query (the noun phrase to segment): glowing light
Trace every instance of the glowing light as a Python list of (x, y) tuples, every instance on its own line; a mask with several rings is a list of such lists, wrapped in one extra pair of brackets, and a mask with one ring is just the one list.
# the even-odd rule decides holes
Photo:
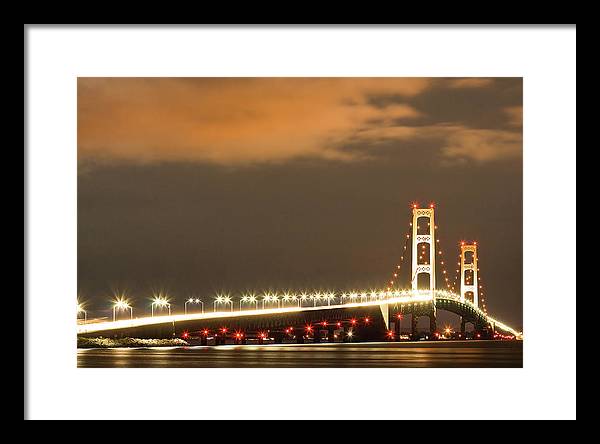
[[(150, 325), (167, 322), (178, 322), (196, 320), (215, 319), (219, 318), (226, 319), (240, 318), (264, 314), (291, 313), (306, 311), (320, 311), (345, 306), (375, 306), (381, 303), (381, 298), (385, 298), (387, 303), (396, 304), (420, 304), (431, 303), (433, 298), (440, 299), (440, 298), (451, 299), (470, 308), (495, 326), (496, 330), (507, 332), (519, 339), (523, 337), (522, 332), (517, 331), (489, 316), (486, 312), (486, 306), (483, 296), (481, 300), (481, 307), (475, 306), (471, 300), (462, 300), (460, 295), (451, 290), (417, 290), (404, 289), (394, 291), (372, 290), (365, 292), (354, 291), (346, 294), (351, 302), (343, 301), (338, 305), (308, 307), (299, 305), (292, 307), (284, 306), (273, 308), (259, 308), (236, 311), (232, 310), (226, 312), (216, 311), (209, 313), (193, 313), (163, 316), (158, 319), (149, 316), (145, 317), (125, 319), (108, 321), (92, 322), (77, 325), (77, 333), (92, 333), (112, 330)], [(114, 312), (132, 307), (123, 296), (113, 302)], [(353, 326), (357, 325), (356, 319), (351, 319), (349, 323)], [(224, 302), (227, 298), (221, 295), (220, 301)], [(370, 296), (375, 292), (375, 299), (370, 299)], [(304, 298), (309, 296), (304, 292)]]
[(127, 300), (122, 298), (119, 298), (113, 302), (113, 307), (117, 309), (127, 309), (131, 308), (131, 306)]

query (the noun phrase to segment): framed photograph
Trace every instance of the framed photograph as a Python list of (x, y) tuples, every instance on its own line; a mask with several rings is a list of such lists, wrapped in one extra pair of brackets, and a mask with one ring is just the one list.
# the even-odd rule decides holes
[[(551, 265), (564, 210), (575, 201), (575, 26), (546, 28), (358, 27), (78, 27), (30, 26), (26, 28), (27, 219), (26, 326), (28, 418), (289, 419), (289, 412), (271, 408), (296, 398), (302, 419), (365, 418), (383, 419), (462, 418), (459, 410), (430, 404), (431, 396), (458, 400), (464, 382), (484, 389), (492, 406), (472, 413), (479, 418), (574, 418), (575, 319), (564, 319), (557, 330), (549, 324), (551, 306), (576, 294), (563, 292)], [(378, 403), (378, 413), (328, 411), (324, 418), (311, 406), (311, 395), (326, 392), (335, 400), (350, 387), (356, 397)], [(557, 399), (533, 409), (550, 380)], [(175, 396), (184, 414), (154, 408)], [(219, 408), (201, 414), (192, 407), (194, 397)], [(117, 397), (133, 402), (125, 413), (105, 391), (110, 386)], [(157, 380), (184, 387), (188, 397), (156, 384)], [(405, 396), (419, 404), (413, 409), (398, 407)], [(539, 41), (556, 52), (552, 59), (539, 50)], [(49, 375), (58, 375), (63, 384), (47, 385)], [(50, 408), (51, 399), (61, 398), (61, 408)], [(552, 85), (552, 110), (548, 105), (548, 85)], [(556, 371), (574, 378), (552, 379)], [(229, 409), (233, 402), (254, 408)], [(405, 381), (432, 381), (428, 386)], [(42, 346), (42, 335), (53, 343)]]

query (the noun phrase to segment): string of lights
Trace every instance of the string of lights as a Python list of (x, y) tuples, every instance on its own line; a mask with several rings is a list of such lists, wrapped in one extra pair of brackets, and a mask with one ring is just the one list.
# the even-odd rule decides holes
[(437, 225), (435, 226), (436, 234), (436, 249), (437, 253), (436, 257), (439, 257), (439, 263), (441, 267), (442, 271), (442, 276), (444, 280), (444, 284), (449, 291), (453, 291), (453, 287), (450, 284), (449, 279), (449, 275), (447, 271), (446, 265), (439, 235), (439, 229)]
[(409, 226), (408, 231), (404, 237), (405, 241), (399, 263), (395, 267), (391, 277), (387, 284), (387, 290), (392, 291), (396, 285), (398, 285), (399, 278), (402, 267), (404, 263), (405, 258), (407, 257), (407, 253), (408, 243), (410, 239), (410, 233), (412, 225), (412, 221), (407, 225)]
[(477, 269), (478, 277), (478, 284), (477, 282), (478, 288), (480, 303), (480, 305), (484, 313), (487, 315), (487, 306), (485, 298), (485, 293), (483, 287), (482, 278), (481, 280), (479, 261), (479, 256), (478, 259)]
[(458, 287), (460, 286), (460, 274), (461, 258), (461, 254), (459, 253), (457, 257), (458, 257), (457, 267), (455, 273), (454, 280), (451, 286), (451, 291), (456, 292)]

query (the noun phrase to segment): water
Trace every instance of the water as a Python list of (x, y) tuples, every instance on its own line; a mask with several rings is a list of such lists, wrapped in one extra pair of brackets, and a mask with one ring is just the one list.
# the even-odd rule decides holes
[(77, 354), (78, 367), (176, 367), (180, 368), (201, 367), (357, 367), (522, 367), (522, 341), (467, 341), (427, 342), (423, 341), (402, 343), (356, 343), (261, 345), (235, 345), (213, 346), (98, 349), (78, 349)]

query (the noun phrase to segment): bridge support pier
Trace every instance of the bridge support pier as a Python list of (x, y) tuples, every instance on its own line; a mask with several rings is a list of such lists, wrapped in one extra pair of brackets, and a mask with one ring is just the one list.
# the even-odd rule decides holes
[(417, 317), (415, 313), (413, 312), (411, 315), (411, 339), (416, 339), (416, 333), (417, 321)]
[(429, 316), (430, 330), (430, 335), (433, 336), (437, 329), (436, 322), (436, 317), (435, 313), (431, 313)]
[(401, 324), (399, 319), (397, 319), (394, 326), (394, 330), (396, 341), (400, 341), (401, 331)]

